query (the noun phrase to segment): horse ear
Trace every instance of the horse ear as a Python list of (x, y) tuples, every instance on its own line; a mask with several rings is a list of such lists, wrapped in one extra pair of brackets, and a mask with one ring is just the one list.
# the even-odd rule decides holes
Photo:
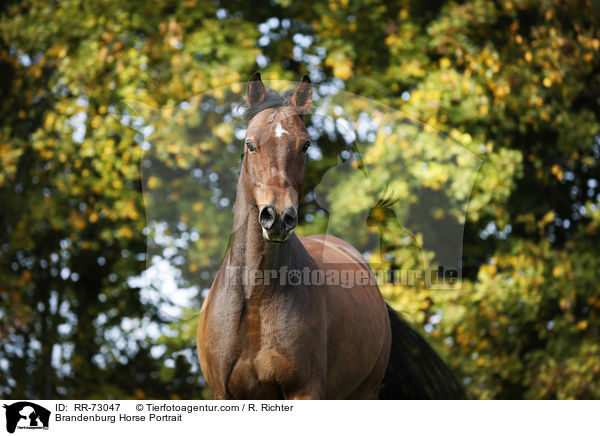
[(251, 106), (261, 103), (266, 97), (266, 90), (261, 78), (260, 72), (256, 72), (250, 79), (248, 87), (247, 98), (248, 104)]
[(290, 100), (290, 103), (301, 113), (306, 111), (310, 107), (312, 96), (312, 87), (311, 82), (308, 76), (304, 75), (302, 79)]

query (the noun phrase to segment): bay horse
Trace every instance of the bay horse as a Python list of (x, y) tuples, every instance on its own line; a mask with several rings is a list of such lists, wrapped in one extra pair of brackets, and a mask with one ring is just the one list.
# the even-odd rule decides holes
[[(248, 125), (234, 211), (234, 227), (228, 251), (204, 302), (199, 316), (197, 350), (203, 375), (215, 399), (304, 399), (463, 398), (463, 389), (440, 358), (416, 332), (385, 303), (368, 264), (357, 250), (341, 239), (323, 235), (299, 237), (293, 231), (298, 221), (298, 204), (303, 192), (307, 149), (311, 143), (302, 117), (311, 105), (312, 85), (305, 75), (296, 88), (279, 93), (264, 86), (259, 72), (249, 80), (244, 116)], [(350, 286), (340, 279), (342, 273), (347, 277), (363, 278)]]

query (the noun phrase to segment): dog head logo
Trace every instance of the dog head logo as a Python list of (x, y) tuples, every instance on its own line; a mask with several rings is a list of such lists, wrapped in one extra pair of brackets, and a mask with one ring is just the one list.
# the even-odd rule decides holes
[(51, 412), (43, 407), (31, 402), (22, 401), (9, 405), (3, 405), (6, 413), (6, 428), (9, 433), (14, 433), (17, 428), (22, 429), (48, 429), (50, 416)]

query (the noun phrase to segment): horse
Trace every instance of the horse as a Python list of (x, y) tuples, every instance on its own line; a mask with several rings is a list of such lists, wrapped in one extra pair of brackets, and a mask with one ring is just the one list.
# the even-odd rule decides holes
[(303, 116), (311, 106), (312, 84), (306, 75), (294, 89), (278, 92), (265, 87), (258, 72), (249, 80), (244, 117), (248, 123), (234, 209), (234, 228), (227, 253), (201, 308), (198, 324), (197, 352), (202, 373), (215, 399), (358, 399), (463, 398), (462, 388), (446, 365), (421, 336), (385, 303), (368, 264), (354, 247), (339, 238), (321, 235), (299, 237), (293, 232), (298, 223), (298, 203), (302, 197), (308, 149), (310, 142)]

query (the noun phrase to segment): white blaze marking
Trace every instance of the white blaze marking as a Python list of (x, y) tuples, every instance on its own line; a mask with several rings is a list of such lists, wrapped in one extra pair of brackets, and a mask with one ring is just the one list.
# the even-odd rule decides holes
[(278, 138), (281, 138), (283, 134), (289, 134), (289, 132), (285, 130), (282, 126), (280, 122), (278, 122), (276, 126), (275, 132), (275, 136)]

